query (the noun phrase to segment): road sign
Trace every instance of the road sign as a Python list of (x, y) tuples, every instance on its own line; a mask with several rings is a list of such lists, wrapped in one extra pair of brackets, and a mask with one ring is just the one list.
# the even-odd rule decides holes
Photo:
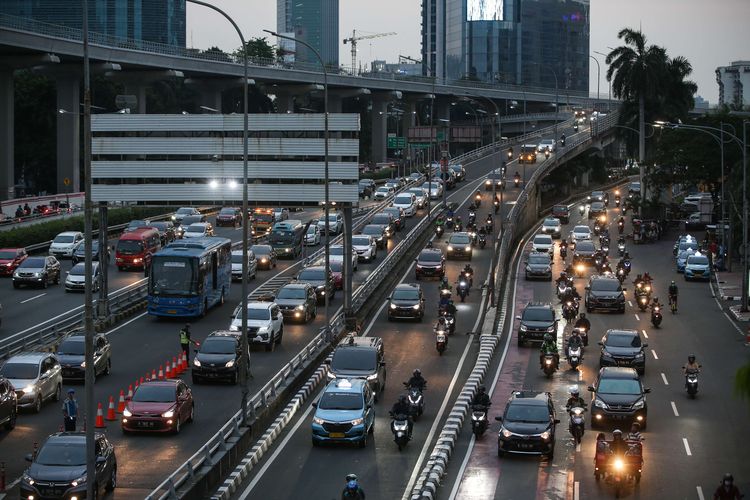
[(387, 137), (387, 148), (392, 149), (402, 148), (406, 147), (406, 137)]
[(63, 183), (65, 186), (69, 186), (70, 184), (70, 179), (66, 177), (65, 179), (64, 177)]
[(414, 149), (429, 149), (431, 145), (430, 143), (410, 143), (409, 146), (410, 147)]

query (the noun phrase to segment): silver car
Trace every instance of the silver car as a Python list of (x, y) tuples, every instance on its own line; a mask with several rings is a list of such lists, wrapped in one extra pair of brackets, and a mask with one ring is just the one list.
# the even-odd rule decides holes
[[(232, 280), (237, 281), (242, 281), (242, 250), (236, 250), (231, 252), (231, 268)], [(248, 279), (254, 279), (257, 274), (257, 266), (258, 264), (256, 256), (252, 250), (248, 249), (248, 266), (247, 264)]]
[(33, 352), (19, 354), (8, 359), (0, 369), (0, 375), (4, 376), (12, 384), (17, 396), (17, 403), (19, 408), (31, 408), (37, 413), (41, 411), (42, 403), (49, 399), (60, 401), (63, 381), (61, 366), (56, 357), (52, 353)]
[[(65, 283), (65, 292), (75, 291), (79, 291), (83, 292), (85, 288), (85, 263), (81, 262), (74, 265), (70, 271), (68, 271)], [(96, 292), (100, 287), (100, 272), (98, 262), (92, 262), (92, 290)]]

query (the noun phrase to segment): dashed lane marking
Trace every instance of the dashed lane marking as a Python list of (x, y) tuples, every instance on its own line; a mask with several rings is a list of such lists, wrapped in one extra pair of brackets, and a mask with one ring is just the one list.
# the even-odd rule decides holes
[[(677, 409), (676, 405), (674, 401), (670, 401), (670, 404), (672, 408), (673, 412), (676, 417), (679, 417), (679, 413)], [(688, 455), (690, 455), (689, 451), (689, 447), (688, 450)], [(685, 441), (686, 445), (687, 448), (687, 441)]]
[(645, 336), (643, 337), (647, 339), (649, 338), (647, 333), (645, 329), (642, 329), (642, 334)]
[(669, 385), (669, 384), (666, 377), (664, 373), (662, 371), (661, 375), (664, 385)]
[(659, 359), (655, 351), (655, 350), (652, 349), (651, 351), (654, 358), (654, 359), (658, 360)]
[(701, 486), (696, 486), (697, 493), (698, 497), (699, 500), (705, 500), (702, 488)]
[(632, 301), (628, 300), (628, 305), (631, 307), (633, 307), (633, 305)]
[(640, 318), (638, 314), (634, 314), (635, 317), (637, 321), (640, 321)]
[(574, 496), (573, 494), (574, 500), (579, 500), (580, 490), (580, 485), (579, 481), (575, 481), (574, 486)]
[(692, 456), (692, 455), (688, 441), (686, 438), (682, 438), (683, 442), (686, 453), (688, 456)]
[(46, 295), (47, 295), (47, 293), (43, 293), (38, 295), (37, 295), (21, 301), (19, 302), (22, 304), (32, 301), (38, 298), (40, 298)]

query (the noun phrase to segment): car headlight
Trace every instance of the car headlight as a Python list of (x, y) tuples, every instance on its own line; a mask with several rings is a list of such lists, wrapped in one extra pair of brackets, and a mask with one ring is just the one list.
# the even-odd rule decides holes
[(397, 307), (397, 305), (392, 303), (390, 305), (391, 310), (392, 309), (396, 309)]
[(638, 410), (643, 408), (645, 404), (645, 400), (641, 399), (634, 404), (633, 407), (634, 410)]
[(238, 326), (234, 325), (230, 325), (229, 330), (230, 331), (238, 331), (241, 329)]
[(502, 436), (506, 438), (510, 438), (512, 435), (512, 433), (506, 429), (502, 427), (500, 433), (501, 431)]
[(194, 359), (193, 362), (194, 366), (199, 367), (201, 366), (201, 362), (197, 359)]
[(134, 258), (133, 261), (135, 263), (139, 263), (143, 260), (140, 258)]
[(412, 306), (414, 310), (419, 310), (421, 308), (421, 304), (416, 304)]
[(304, 305), (298, 305), (297, 307), (296, 305), (296, 310), (302, 311), (306, 308), (305, 307)]
[(450, 245), (448, 245), (447, 250), (448, 252), (452, 252), (453, 251), (453, 247)]
[(545, 440), (545, 441), (549, 439), (551, 435), (552, 434), (548, 431), (545, 431), (540, 434), (541, 439)]
[(314, 417), (313, 420), (314, 423), (319, 425), (323, 425), (324, 424), (324, 420), (318, 417)]
[(37, 272), (32, 276), (37, 277), (41, 277), (42, 273), (38, 272)]
[(354, 419), (349, 423), (354, 426), (363, 424), (364, 421), (363, 418), (356, 418), (358, 419)]
[(258, 329), (258, 333), (261, 334), (268, 333), (270, 332), (270, 328), (267, 326), (263, 326)]
[(599, 399), (595, 399), (594, 402), (594, 406), (595, 406), (602, 409), (607, 409), (609, 408), (608, 405), (601, 400)]
[(123, 411), (123, 416), (126, 417), (131, 417), (132, 415), (132, 414), (127, 407)]
[(466, 246), (465, 249), (466, 252), (471, 251), (471, 246)]
[(551, 333), (555, 332), (555, 326), (553, 326), (555, 325), (551, 326), (547, 328), (547, 332)]
[(28, 394), (32, 393), (36, 391), (36, 389), (35, 385), (31, 384), (23, 388), (23, 392), (24, 394)]
[(71, 482), (71, 486), (74, 487), (76, 487), (86, 482), (87, 477), (84, 473), (84, 475)]
[(641, 352), (637, 353), (635, 356), (636, 359), (640, 359), (644, 358), (645, 354), (642, 350)]
[(524, 332), (528, 330), (527, 326), (522, 324), (520, 327), (520, 331)]
[(268, 259), (264, 257), (262, 258), (261, 259), (261, 263), (265, 263), (268, 262)]
[(162, 416), (160, 417), (167, 418), (172, 418), (174, 415), (174, 410), (169, 410), (160, 415)]
[(234, 366), (235, 362), (235, 360), (229, 360), (225, 365), (226, 368), (230, 368)]
[(28, 484), (31, 485), (35, 484), (35, 483), (34, 479), (30, 477), (27, 473), (24, 473), (22, 477), (22, 480)]
[(372, 375), (367, 376), (367, 380), (370, 381), (372, 381), (377, 380), (378, 376), (378, 374), (376, 373), (374, 374), (370, 374)]

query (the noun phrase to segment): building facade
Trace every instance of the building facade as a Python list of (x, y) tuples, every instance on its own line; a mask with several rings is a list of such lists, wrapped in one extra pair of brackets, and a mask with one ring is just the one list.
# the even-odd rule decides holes
[[(88, 0), (89, 31), (117, 37), (140, 40), (183, 47), (186, 45), (186, 13), (185, 0)], [(82, 26), (81, 2), (69, 0), (1, 0), (0, 5), (0, 13), (29, 18), (42, 22), (66, 26), (80, 30)]]
[(724, 66), (716, 68), (716, 79), (719, 86), (719, 106), (725, 105), (739, 110), (746, 106), (750, 105), (750, 61), (733, 61), (730, 66)]
[(434, 73), (437, 77), (448, 81), (466, 79), (492, 83), (521, 85), (533, 87), (555, 88), (555, 79), (561, 94), (567, 91), (587, 92), (589, 83), (589, 0), (422, 0), (422, 42), (423, 72), (427, 75)]
[[(277, 29), (279, 33), (289, 34), (310, 44), (318, 51), (327, 66), (337, 68), (339, 64), (339, 0), (277, 0)], [(298, 43), (294, 48), (294, 61), (310, 63), (316, 65), (320, 62), (308, 48)], [(285, 47), (285, 57), (289, 57), (289, 48)]]

